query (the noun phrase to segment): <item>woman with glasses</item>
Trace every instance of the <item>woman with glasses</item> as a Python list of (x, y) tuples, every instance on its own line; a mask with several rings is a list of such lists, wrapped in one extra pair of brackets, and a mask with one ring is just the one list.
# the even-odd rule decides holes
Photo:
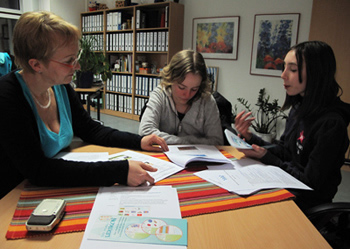
[[(81, 69), (78, 62), (80, 33), (77, 28), (54, 14), (47, 12), (26, 12), (19, 18), (14, 29), (13, 38), (15, 60), (20, 69), (12, 72), (0, 78), (0, 114), (2, 118), (0, 129), (0, 158), (1, 162), (0, 173), (2, 177), (0, 184), (0, 198), (24, 179), (29, 179), (34, 185), (61, 186), (112, 185), (117, 183), (135, 186), (142, 184), (147, 181), (153, 183), (153, 178), (146, 172), (157, 170), (139, 161), (99, 162), (92, 163), (67, 161), (53, 158), (57, 153), (69, 146), (74, 135), (91, 144), (140, 150), (159, 151), (168, 149), (164, 139), (154, 135), (144, 137), (106, 127), (91, 119), (81, 104), (77, 95), (70, 85), (75, 71)], [(157, 143), (160, 147), (153, 147)]]
[(296, 197), (295, 202), (303, 211), (314, 206), (325, 203), (330, 203), (337, 191), (337, 187), (341, 181), (341, 174), (340, 169), (344, 163), (344, 157), (349, 144), (347, 129), (350, 119), (350, 105), (341, 101), (340, 97), (342, 90), (335, 79), (336, 67), (336, 61), (332, 48), (326, 43), (319, 41), (308, 41), (293, 46), (284, 58), (284, 68), (281, 76), (286, 93), (286, 98), (282, 109), (290, 109), (289, 115), (283, 135), (274, 148), (267, 150), (260, 146), (268, 144), (251, 133), (248, 128), (253, 118), (248, 117), (252, 114), (241, 112), (235, 119), (235, 129), (253, 146), (253, 150), (242, 150), (246, 156), (259, 159), (266, 164), (278, 166), (313, 189), (312, 191), (306, 190), (290, 190)]

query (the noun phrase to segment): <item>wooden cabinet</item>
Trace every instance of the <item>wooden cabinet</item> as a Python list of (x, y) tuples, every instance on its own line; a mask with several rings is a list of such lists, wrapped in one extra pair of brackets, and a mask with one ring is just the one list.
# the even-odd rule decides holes
[(102, 51), (108, 57), (113, 74), (113, 79), (105, 82), (104, 93), (104, 106), (101, 112), (107, 114), (138, 120), (141, 109), (153, 89), (160, 81), (159, 72), (170, 60), (175, 53), (183, 49), (184, 5), (172, 2), (163, 2), (151, 4), (129, 6), (105, 10), (81, 13), (81, 29), (83, 35), (91, 35), (96, 37), (96, 50)]

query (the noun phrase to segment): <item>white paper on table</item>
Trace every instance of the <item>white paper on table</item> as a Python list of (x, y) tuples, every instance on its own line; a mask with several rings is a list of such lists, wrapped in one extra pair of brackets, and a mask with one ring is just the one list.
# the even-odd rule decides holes
[(215, 146), (211, 145), (199, 145), (195, 144), (193, 145), (172, 145), (168, 146), (169, 151), (163, 153), (172, 161), (172, 162), (184, 168), (188, 163), (195, 162), (221, 163), (223, 164), (232, 162), (224, 156)]
[(124, 215), (128, 211), (129, 215), (133, 215), (136, 213), (130, 213), (134, 210), (141, 210), (144, 217), (167, 218), (181, 218), (181, 214), (180, 210), (178, 197), (176, 189), (169, 186), (136, 187), (114, 186), (110, 187), (101, 187), (96, 197), (95, 202), (88, 221), (80, 249), (95, 249), (97, 248), (110, 249), (120, 248), (127, 249), (183, 249), (188, 248), (185, 246), (173, 246), (129, 243), (89, 240), (88, 235), (91, 231), (95, 220), (102, 215)]
[(129, 151), (125, 151), (118, 153), (110, 155), (109, 158), (110, 161), (117, 160), (130, 160), (141, 161), (150, 165), (153, 167), (159, 169), (155, 172), (149, 172), (148, 170), (148, 174), (154, 178), (156, 183), (157, 182), (161, 180), (182, 170), (184, 168), (182, 168), (177, 165), (157, 158), (147, 155), (128, 150)]
[(232, 164), (233, 164), (235, 169), (240, 169), (240, 168), (252, 165), (254, 165), (267, 166), (261, 162), (251, 158), (244, 158), (239, 160), (233, 161), (232, 160)]
[(74, 161), (93, 162), (104, 161), (108, 161), (109, 152), (60, 152), (54, 157), (57, 159), (59, 158), (70, 161)]
[(212, 171), (207, 170), (194, 173), (198, 176), (202, 178), (231, 192), (241, 195), (248, 195), (253, 193), (262, 189), (279, 188), (286, 188), (299, 189), (312, 190), (312, 189), (289, 174), (278, 167), (272, 166), (251, 165), (235, 170), (224, 170)]

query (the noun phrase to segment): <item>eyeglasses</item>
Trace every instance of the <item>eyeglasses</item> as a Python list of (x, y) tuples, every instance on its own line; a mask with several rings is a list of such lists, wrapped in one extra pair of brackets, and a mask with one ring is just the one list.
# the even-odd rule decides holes
[(50, 61), (55, 62), (59, 64), (63, 65), (70, 68), (75, 68), (81, 56), (83, 49), (80, 49), (80, 50), (76, 59), (70, 63), (65, 63), (61, 62), (51, 59), (49, 59)]

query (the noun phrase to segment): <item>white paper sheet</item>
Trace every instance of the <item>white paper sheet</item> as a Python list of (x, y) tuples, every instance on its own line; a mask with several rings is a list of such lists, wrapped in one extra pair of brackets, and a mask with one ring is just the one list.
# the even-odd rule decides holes
[(129, 151), (126, 151), (110, 155), (108, 160), (130, 160), (141, 161), (150, 165), (153, 167), (159, 169), (155, 172), (148, 172), (150, 176), (151, 176), (155, 179), (155, 183), (183, 169), (177, 165), (154, 157), (139, 153), (131, 151), (127, 150)]
[(241, 195), (248, 195), (253, 193), (262, 189), (279, 188), (287, 188), (298, 189), (313, 190), (278, 167), (272, 166), (251, 165), (235, 170), (209, 170), (201, 171), (194, 174), (210, 182), (231, 192)]
[(97, 249), (95, 248), (112, 249), (118, 248), (127, 249), (184, 249), (188, 247), (184, 246), (170, 246), (146, 244), (126, 243), (106, 241), (99, 241), (87, 239), (92, 228), (96, 219), (102, 215), (135, 215), (139, 214), (145, 217), (168, 218), (181, 218), (181, 214), (179, 206), (179, 202), (176, 189), (169, 186), (137, 187), (114, 186), (112, 187), (103, 187), (99, 189), (84, 235), (80, 248), (81, 249)]
[(184, 168), (188, 164), (192, 162), (198, 162), (217, 163), (231, 163), (231, 161), (226, 158), (215, 146), (209, 145), (168, 145), (169, 151), (163, 153), (172, 161), (172, 162)]
[(54, 157), (56, 158), (60, 158), (65, 160), (74, 161), (92, 162), (103, 161), (108, 161), (108, 156), (109, 156), (108, 152), (60, 152)]

